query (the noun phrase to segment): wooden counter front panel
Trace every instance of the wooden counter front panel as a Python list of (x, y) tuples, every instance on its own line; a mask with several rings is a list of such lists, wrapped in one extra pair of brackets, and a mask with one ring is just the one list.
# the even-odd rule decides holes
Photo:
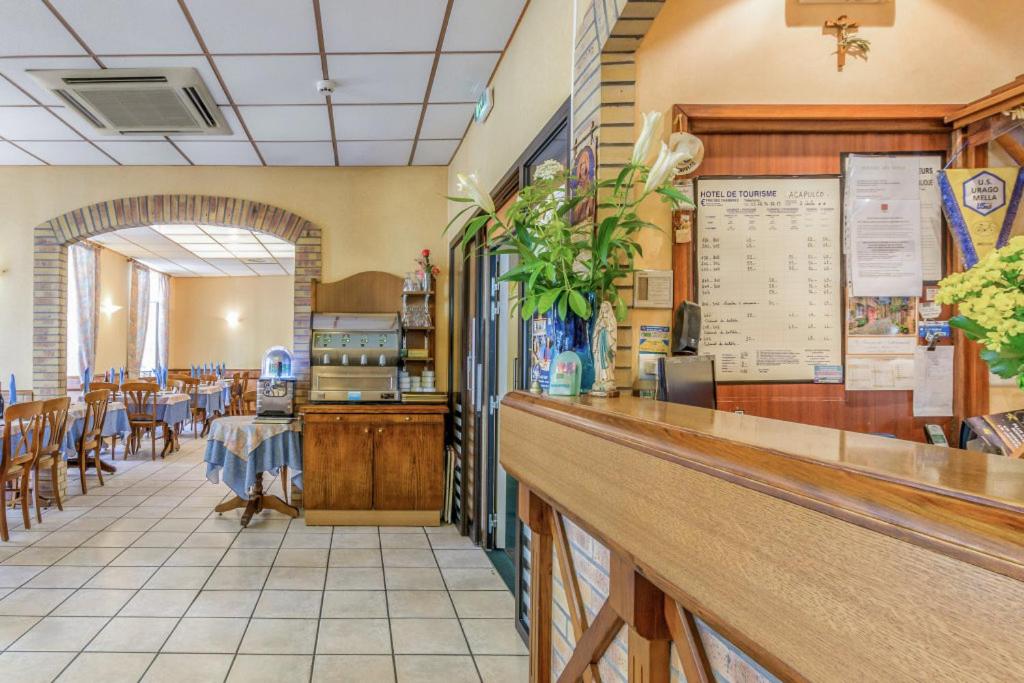
[(372, 509), (373, 477), (374, 428), (369, 415), (306, 415), (304, 426), (304, 506), (310, 509)]
[(440, 509), (442, 500), (443, 418), (432, 416), (380, 417), (374, 432), (374, 479), (373, 508), (379, 510), (431, 510)]

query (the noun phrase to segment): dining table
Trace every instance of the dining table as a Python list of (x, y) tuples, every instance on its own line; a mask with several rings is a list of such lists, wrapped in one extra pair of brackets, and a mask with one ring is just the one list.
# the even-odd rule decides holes
[[(78, 455), (78, 443), (84, 431), (85, 425), (86, 404), (82, 402), (72, 403), (69, 409), (63, 447), (65, 459), (70, 462), (77, 461)], [(125, 403), (117, 401), (113, 401), (108, 404), (107, 412), (101, 432), (102, 437), (113, 437), (123, 435), (130, 431), (130, 426)], [(101, 459), (100, 463), (103, 471), (113, 473), (117, 471), (116, 466)]]
[(207, 465), (207, 479), (214, 484), (223, 481), (235, 494), (235, 498), (214, 507), (218, 513), (241, 507), (245, 508), (241, 521), (242, 526), (247, 526), (253, 515), (266, 508), (276, 510), (294, 518), (298, 516), (298, 510), (286, 501), (264, 492), (262, 479), (265, 472), (276, 474), (286, 467), (290, 476), (290, 483), (302, 490), (302, 429), (300, 419), (265, 421), (253, 416), (230, 416), (217, 419), (211, 426), (204, 458)]

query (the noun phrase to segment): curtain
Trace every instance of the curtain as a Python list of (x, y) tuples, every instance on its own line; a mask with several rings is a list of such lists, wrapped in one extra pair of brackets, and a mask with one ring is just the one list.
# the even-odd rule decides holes
[(82, 376), (87, 369), (92, 370), (92, 377), (96, 375), (95, 366), (98, 325), (99, 301), (98, 280), (99, 272), (99, 248), (87, 243), (79, 243), (69, 247), (69, 259), (72, 263), (77, 295), (78, 349), (79, 372)]
[(128, 321), (128, 372), (130, 377), (138, 378), (140, 373), (144, 350), (149, 319), (150, 303), (150, 292), (151, 270), (135, 261), (131, 261)]
[(167, 275), (152, 270), (150, 276), (154, 294), (153, 300), (158, 303), (157, 310), (158, 319), (156, 327), (157, 333), (156, 346), (156, 361), (159, 366), (165, 369), (168, 365), (169, 317), (169, 291), (170, 279)]

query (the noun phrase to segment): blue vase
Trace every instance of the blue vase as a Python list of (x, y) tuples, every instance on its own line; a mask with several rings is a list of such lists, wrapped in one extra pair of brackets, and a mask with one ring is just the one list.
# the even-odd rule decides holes
[[(590, 341), (591, 321), (582, 319), (569, 309), (564, 320), (559, 316), (557, 310), (552, 310), (545, 316), (534, 316), (535, 323), (543, 321), (544, 329), (543, 338), (538, 338), (539, 324), (535, 324), (534, 355), (534, 366), (538, 365), (538, 361), (545, 362), (548, 366), (546, 371), (539, 371), (535, 373), (543, 390), (548, 391), (550, 384), (551, 362), (560, 352), (573, 351), (580, 357), (582, 363), (581, 374), (581, 393), (590, 393), (595, 380), (595, 370)], [(593, 310), (593, 295), (588, 295)]]

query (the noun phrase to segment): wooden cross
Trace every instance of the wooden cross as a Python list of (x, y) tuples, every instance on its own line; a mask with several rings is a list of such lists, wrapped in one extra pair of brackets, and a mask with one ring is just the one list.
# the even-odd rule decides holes
[(845, 66), (847, 54), (866, 58), (870, 45), (869, 41), (858, 38), (854, 38), (850, 35), (859, 30), (859, 24), (849, 19), (848, 15), (841, 15), (835, 20), (827, 20), (824, 24), (824, 31), (834, 31), (837, 42), (837, 69), (841, 72)]

